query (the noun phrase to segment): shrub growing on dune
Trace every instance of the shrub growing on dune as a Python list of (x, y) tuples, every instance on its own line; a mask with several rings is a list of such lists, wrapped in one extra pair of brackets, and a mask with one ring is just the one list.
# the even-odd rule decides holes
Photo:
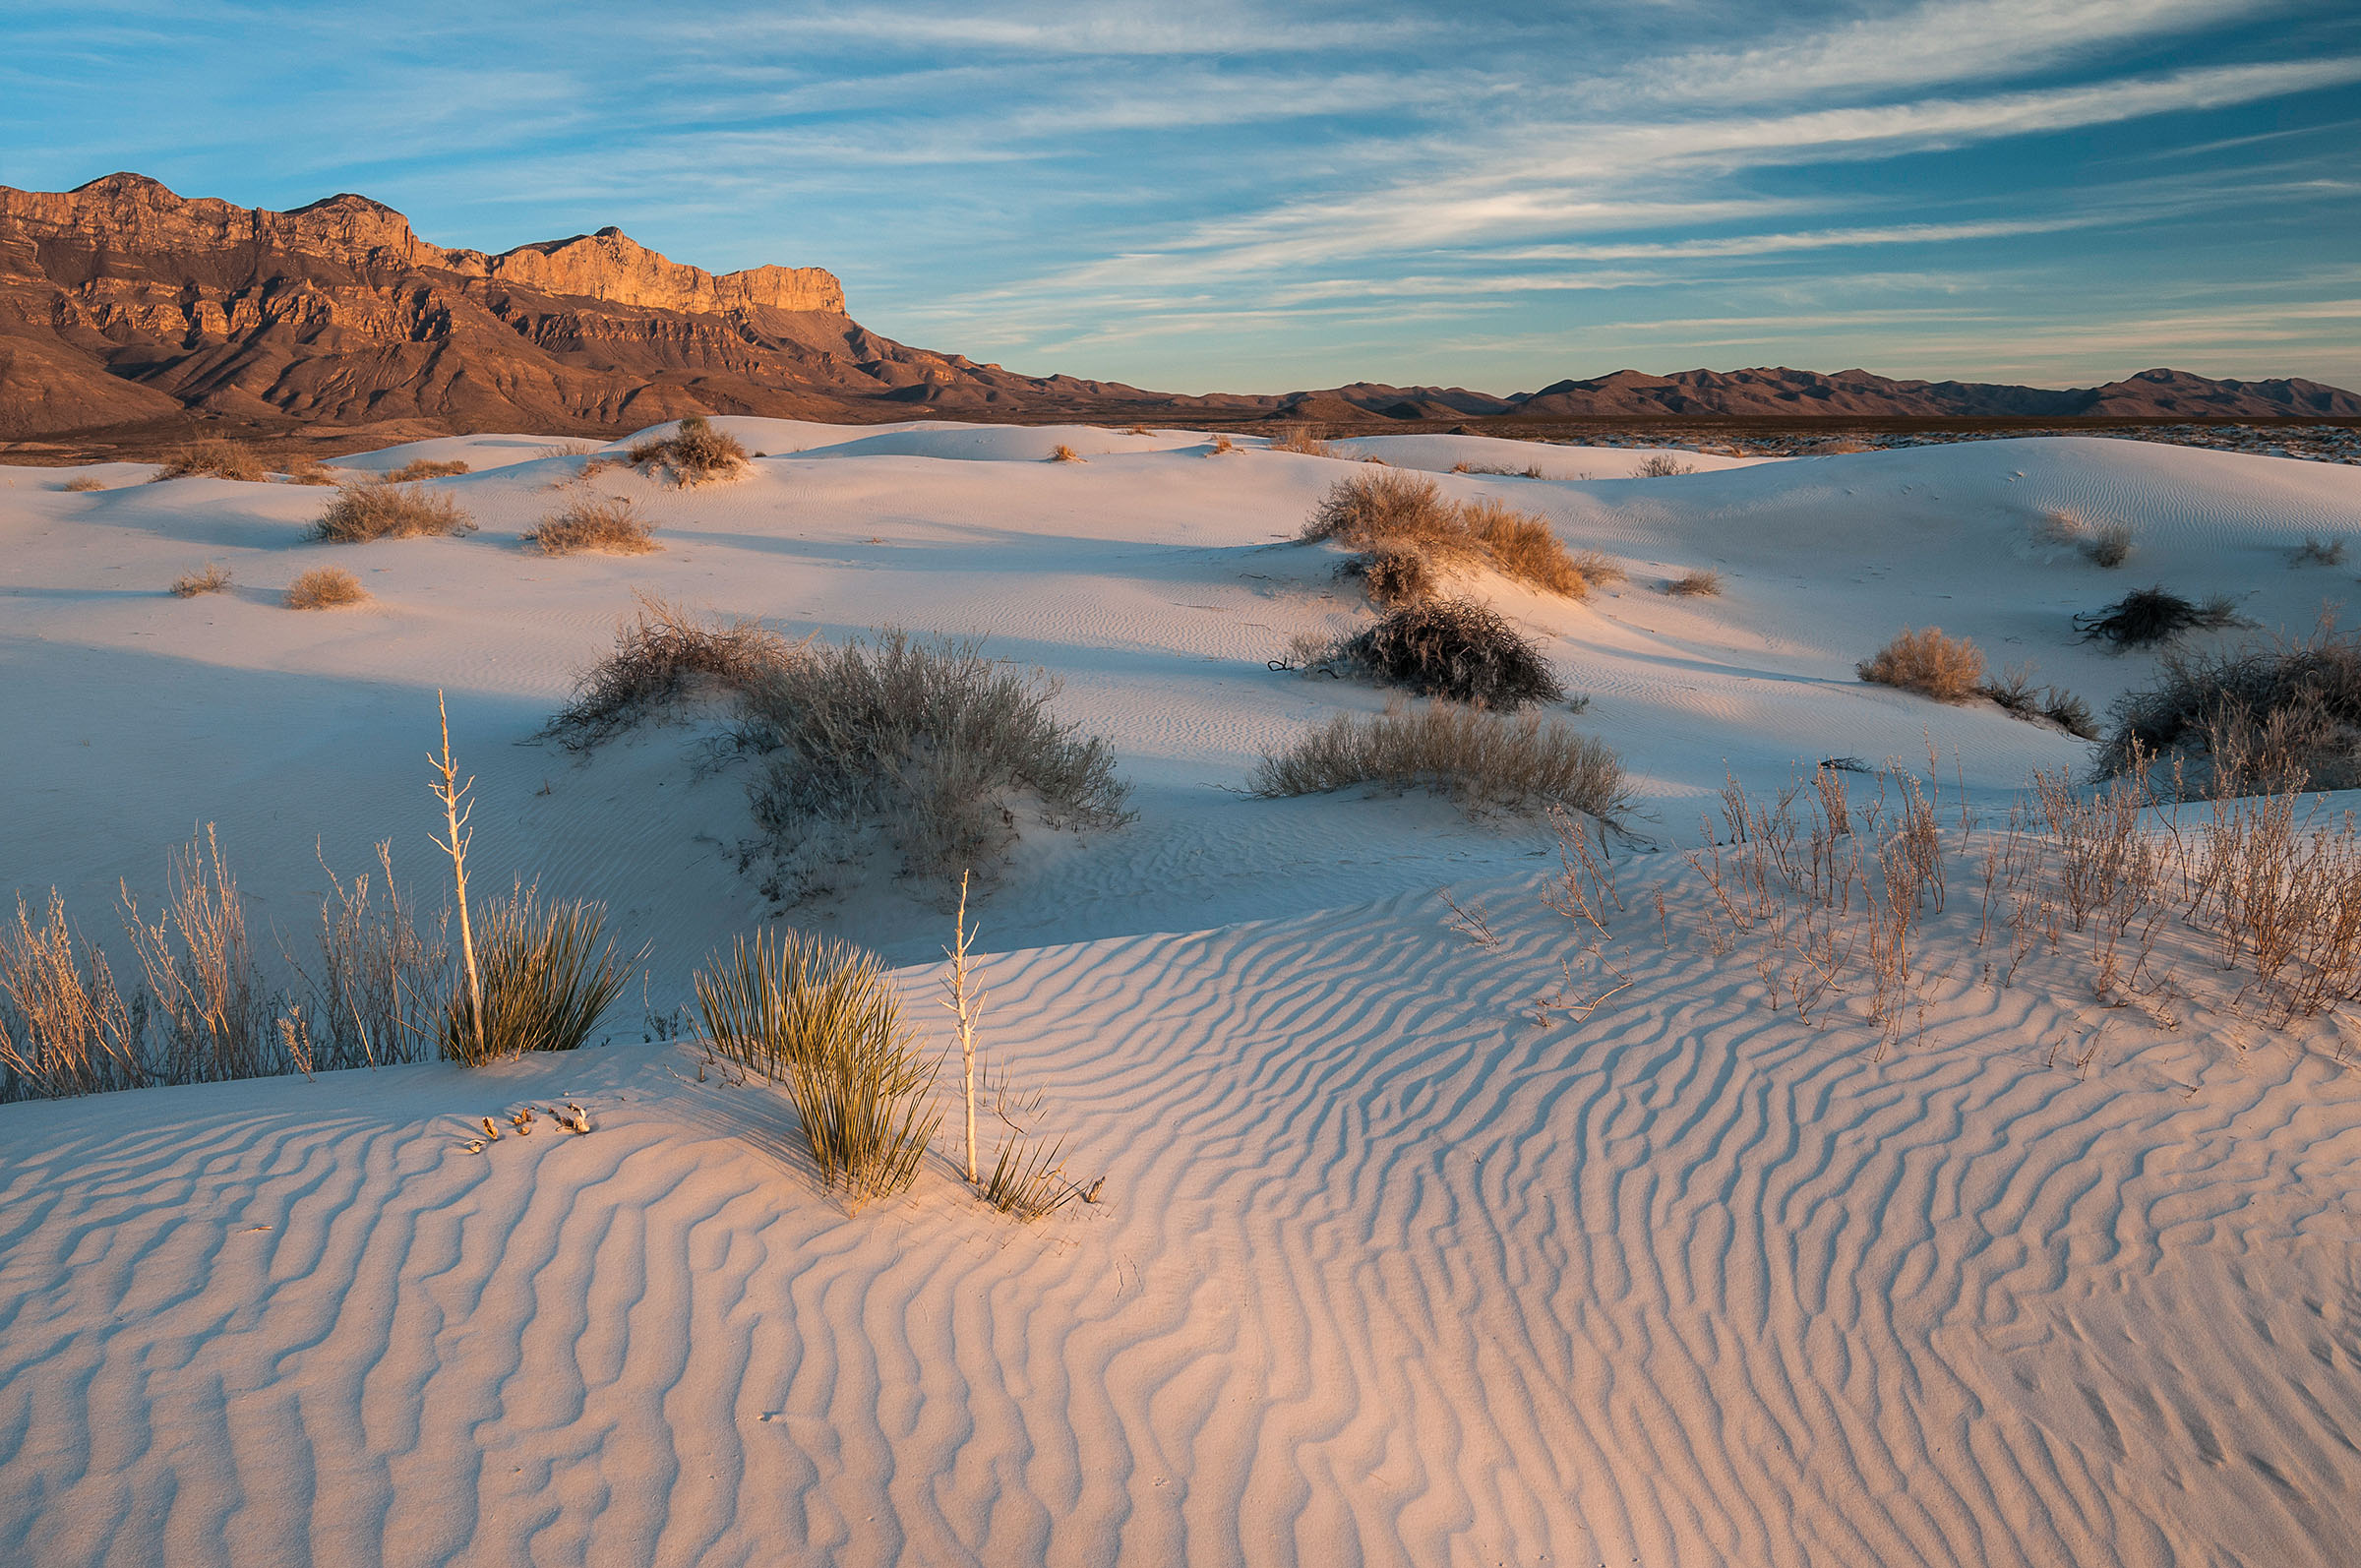
[(2097, 760), (2102, 775), (2139, 771), (2156, 758), (2180, 772), (2184, 787), (2210, 797), (2303, 789), (2340, 789), (2361, 786), (2361, 633), (2339, 633), (2326, 621), (2314, 633), (2197, 653), (2165, 652), (2154, 687), (2126, 694), (2115, 703)]
[(604, 907), (592, 902), (559, 901), (543, 904), (535, 887), (520, 886), (481, 910), (483, 938), (475, 944), (482, 996), (481, 1028), (469, 987), (454, 987), (446, 1007), (441, 1034), (444, 1057), (472, 1066), (536, 1051), (569, 1051), (580, 1047), (625, 987), (631, 966), (602, 935)]
[(382, 539), (459, 534), (474, 530), (474, 522), (450, 495), (428, 491), (420, 486), (369, 479), (343, 488), (313, 527), (312, 538), (332, 543), (358, 543)]
[(1724, 590), (1723, 578), (1719, 573), (1709, 569), (1698, 569), (1665, 582), (1664, 591), (1669, 596), (1719, 596)]
[(221, 439), (205, 439), (170, 450), (164, 455), (162, 467), (154, 477), (156, 481), (196, 476), (209, 476), (248, 482), (262, 482), (268, 479), (268, 471), (259, 453), (247, 444)]
[(405, 483), (437, 478), (464, 475), (470, 472), (470, 464), (463, 460), (437, 460), (418, 458), (383, 476), (388, 483)]
[(141, 1060), (146, 1004), (128, 1004), (98, 944), (84, 941), (68, 922), (62, 897), (53, 889), (43, 918), (34, 918), (20, 894), (14, 925), (0, 923), (0, 1103), (32, 1098), (59, 1098), (139, 1086), (149, 1080)]
[(1605, 744), (1533, 712), (1517, 719), (1437, 701), (1412, 710), (1397, 706), (1378, 716), (1339, 714), (1286, 749), (1264, 754), (1250, 780), (1250, 791), (1263, 798), (1324, 793), (1365, 783), (1433, 790), (1468, 808), (1533, 813), (1555, 806), (1612, 823), (1628, 810), (1628, 794), (1618, 757)]
[(541, 734), (572, 751), (585, 751), (678, 704), (715, 696), (742, 697), (792, 654), (789, 643), (752, 618), (710, 623), (656, 596), (640, 592), (635, 619), (619, 627), (616, 650), (580, 678), (573, 700), (550, 721)]
[(352, 573), (339, 568), (324, 567), (301, 573), (285, 590), (284, 607), (296, 610), (314, 610), (345, 607), (365, 603), (371, 597)]
[(1921, 632), (1907, 628), (1875, 655), (1855, 667), (1860, 680), (1912, 692), (1944, 702), (1961, 703), (1977, 694), (1985, 669), (1984, 656), (1970, 639), (1948, 637), (1936, 627)]
[(1332, 456), (1331, 450), (1316, 427), (1308, 425), (1294, 425), (1286, 427), (1268, 439), (1266, 450), (1307, 455)]
[(1439, 580), (1425, 554), (1414, 549), (1388, 547), (1365, 552), (1350, 560), (1340, 571), (1360, 579), (1369, 600), (1382, 608), (1400, 605), (1428, 597), (1439, 588)]
[(1055, 447), (1049, 460), (1061, 463), (1078, 463), (1086, 461), (1070, 445), (1060, 443)]
[(2028, 663), (2010, 668), (2001, 679), (1983, 681), (1978, 691), (2013, 717), (2028, 722), (2045, 721), (2085, 741), (2099, 739), (2090, 707), (2084, 699), (2056, 686), (2045, 686), (2036, 690), (2031, 684), (2032, 666)]
[(580, 498), (543, 519), (522, 538), (542, 554), (554, 556), (585, 552), (617, 554), (643, 554), (662, 548), (653, 539), (654, 524), (639, 513), (635, 503), (627, 498)]
[(1309, 541), (1332, 541), (1363, 553), (1365, 559), (1347, 568), (1371, 584), (1372, 598), (1382, 605), (1438, 588), (1444, 570), (1453, 565), (1482, 563), (1514, 579), (1550, 592), (1580, 599), (1596, 584), (1617, 579), (1623, 574), (1603, 557), (1571, 557), (1544, 518), (1484, 498), (1461, 505), (1444, 497), (1432, 476), (1389, 468), (1338, 480), (1307, 520), (1300, 537)]
[(233, 584), (230, 573), (216, 563), (207, 563), (201, 568), (184, 573), (174, 581), (170, 590), (176, 597), (189, 598), (211, 593), (226, 591)]
[(332, 486), (340, 482), (336, 475), (326, 465), (317, 459), (306, 457), (290, 462), (284, 472), (288, 483), (306, 486)]
[(2084, 641), (2103, 641), (2118, 649), (2147, 646), (2170, 640), (2185, 632), (2218, 630), (2250, 624), (2236, 613), (2234, 599), (2218, 594), (2201, 605), (2157, 587), (2133, 591), (2102, 609), (2075, 616), (2072, 623)]
[(2307, 536), (2301, 545), (2291, 552), (2291, 565), (2298, 567), (2340, 567), (2346, 560), (2347, 544), (2343, 539), (2328, 540)]
[(677, 485), (687, 489), (710, 481), (734, 479), (742, 475), (750, 460), (747, 451), (737, 439), (712, 427), (704, 415), (691, 415), (680, 420), (673, 436), (644, 442), (631, 449), (626, 459), (632, 466), (646, 469), (661, 465), (671, 472)]
[(1102, 738), (1084, 738), (1049, 710), (1059, 684), (1043, 671), (1022, 672), (990, 662), (972, 642), (919, 639), (889, 629), (872, 642), (806, 645), (762, 673), (743, 696), (737, 743), (768, 763), (755, 791), (755, 811), (780, 869), (772, 889), (786, 897), (817, 855), (846, 858), (860, 835), (880, 829), (900, 853), (905, 874), (949, 880), (963, 869), (993, 864), (1014, 838), (1014, 806), (1029, 799), (1053, 826), (1106, 829), (1129, 820), (1112, 751)]
[(1667, 477), (1688, 475), (1698, 471), (1696, 463), (1665, 453), (1658, 453), (1644, 460), (1634, 471), (1636, 477)]
[(103, 482), (92, 476), (83, 475), (68, 481), (61, 488), (68, 493), (84, 493), (100, 492), (107, 488)]
[(1354, 666), (1382, 683), (1404, 687), (1418, 694), (1505, 710), (1563, 696), (1563, 689), (1539, 646), (1487, 606), (1462, 598), (1414, 602), (1390, 612), (1376, 624), (1338, 643), (1328, 658)]
[(843, 1189), (852, 1206), (898, 1191), (910, 1184), (940, 1118), (927, 1105), (935, 1072), (919, 1059), (899, 1020), (896, 995), (878, 958), (848, 943), (790, 931), (738, 938), (730, 954), (697, 971), (693, 982), (704, 1034), (719, 1054), (746, 1071), (786, 1085), (824, 1186)]

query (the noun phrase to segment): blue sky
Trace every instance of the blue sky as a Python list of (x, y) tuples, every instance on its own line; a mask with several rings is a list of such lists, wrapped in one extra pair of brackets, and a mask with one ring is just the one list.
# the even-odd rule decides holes
[(2228, 377), (2293, 374), (2361, 389), (2361, 5), (2351, 0), (1618, 0), (1602, 4), (1091, 4), (398, 6), (142, 4), (0, 9), (0, 183), (53, 190), (127, 167), (190, 193), (280, 209), (350, 189), (398, 207), (431, 241), (495, 250), (615, 223), (658, 251), (719, 271), (770, 261), (837, 271), (858, 319), (890, 336), (1030, 371), (1059, 371), (1177, 391), (1276, 391), (1362, 379), (1514, 390), (1614, 370), (1772, 364), (2082, 386), (2160, 363)]

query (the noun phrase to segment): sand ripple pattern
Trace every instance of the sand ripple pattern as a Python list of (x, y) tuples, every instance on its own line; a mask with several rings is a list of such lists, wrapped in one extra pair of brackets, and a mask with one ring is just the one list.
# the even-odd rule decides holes
[[(2086, 1078), (2043, 1062), (2044, 1004), (1988, 993), (1887, 1059), (1749, 1005), (1738, 976), (1642, 942), (1634, 989), (1592, 1023), (1536, 1025), (1523, 1010), (1571, 939), (1558, 918), (1498, 897), (1496, 949), (1443, 932), (1425, 894), (1303, 920), (1035, 950), (993, 958), (990, 1039), (1066, 1130), (1075, 1167), (1109, 1174), (1104, 1205), (1026, 1230), (981, 1211), (938, 1170), (908, 1199), (848, 1218), (816, 1194), (774, 1096), (694, 1081), (687, 1053), (625, 1047), (465, 1078), (443, 1066), (0, 1110), (0, 1563), (952, 1563), (2329, 1564), (2361, 1561), (2361, 1298), (2350, 1176), (2361, 1150), (2361, 1092), (2326, 1062), (2263, 1051), (2187, 1088), (2133, 1069)], [(564, 1092), (594, 1100), (600, 1131), (461, 1150), (450, 1115)]]

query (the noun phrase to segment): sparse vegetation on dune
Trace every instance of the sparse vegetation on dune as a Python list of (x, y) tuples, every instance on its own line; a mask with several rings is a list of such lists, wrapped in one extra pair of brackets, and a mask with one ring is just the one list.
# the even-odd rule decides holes
[(1316, 426), (1308, 425), (1287, 426), (1267, 440), (1267, 451), (1317, 456), (1332, 456), (1331, 450)]
[(30, 1098), (58, 1098), (136, 1087), (151, 1081), (145, 1059), (146, 1005), (127, 1002), (100, 946), (83, 939), (68, 921), (63, 898), (52, 889), (44, 914), (36, 920), (20, 893), (14, 925), (0, 924), (0, 1103)]
[(333, 543), (360, 543), (383, 539), (457, 534), (472, 531), (476, 525), (451, 495), (428, 491), (418, 485), (372, 479), (342, 488), (312, 529), (313, 539)]
[(470, 472), (470, 464), (464, 460), (438, 460), (419, 458), (383, 475), (384, 481), (390, 483), (406, 483), (437, 478), (459, 476)]
[(2042, 542), (2073, 548), (2094, 565), (2110, 570), (2122, 567), (2134, 552), (2136, 537), (2130, 523), (2117, 519), (2091, 519), (2075, 511), (2057, 509), (2044, 513), (2036, 528)]
[(1671, 596), (1720, 596), (1724, 590), (1723, 578), (1719, 573), (1710, 569), (1698, 569), (1665, 581), (1664, 592)]
[(1570, 556), (1544, 518), (1484, 497), (1463, 505), (1444, 497), (1432, 476), (1407, 470), (1390, 470), (1352, 475), (1336, 482), (1305, 524), (1301, 537), (1310, 541), (1333, 541), (1363, 554), (1346, 569), (1369, 582), (1374, 601), (1387, 604), (1437, 591), (1450, 566), (1483, 564), (1517, 581), (1576, 599), (1623, 574), (1601, 555)]
[(603, 935), (604, 906), (588, 901), (543, 901), (534, 886), (521, 885), (482, 908), (483, 939), (476, 944), (481, 995), (480, 1024), (472, 987), (452, 987), (440, 1029), (443, 1055), (449, 1059), (475, 1066), (530, 1052), (575, 1050), (584, 1043), (627, 984), (632, 966)]
[(2057, 686), (2044, 686), (2036, 690), (2031, 684), (2032, 667), (2029, 663), (2011, 667), (2001, 678), (1982, 682), (1977, 691), (2014, 717), (2028, 722), (2045, 721), (2084, 741), (2097, 740), (2098, 734), (2090, 708), (2085, 700)]
[(283, 602), (286, 608), (296, 610), (316, 610), (347, 607), (367, 602), (370, 596), (357, 577), (341, 568), (324, 567), (304, 572), (294, 579), (285, 591)]
[(2178, 792), (2218, 797), (2307, 789), (2341, 789), (2361, 786), (2361, 633), (2338, 633), (2327, 620), (2308, 637), (2280, 637), (2204, 652), (2165, 651), (2155, 686), (2126, 694), (2115, 703), (2097, 760), (2102, 775), (2118, 776), (2170, 768)]
[(1415, 693), (1503, 710), (1564, 696), (1563, 689), (1541, 649), (1490, 607), (1465, 599), (1419, 599), (1393, 610), (1374, 625), (1323, 647), (1299, 646), (1279, 667), (1303, 667), (1337, 673), (1340, 666)]
[(102, 481), (92, 476), (83, 475), (67, 481), (61, 488), (68, 493), (88, 493), (104, 491), (107, 487)]
[(268, 471), (259, 453), (245, 443), (209, 438), (167, 451), (154, 481), (203, 476), (249, 482), (265, 482), (268, 478)]
[(184, 573), (173, 582), (170, 590), (176, 597), (189, 598), (206, 594), (225, 591), (232, 586), (231, 573), (216, 563), (207, 563), (203, 567)]
[(541, 554), (553, 556), (589, 552), (616, 554), (644, 554), (662, 548), (653, 539), (654, 526), (629, 498), (579, 498), (546, 517), (521, 537)]
[[(691, 415), (680, 420), (673, 436), (646, 441), (631, 449), (625, 460), (633, 467), (651, 470), (659, 465), (670, 471), (677, 486), (688, 488), (709, 482), (740, 478), (750, 462), (748, 452), (737, 439), (714, 428), (703, 415)], [(586, 476), (605, 464), (595, 457), (582, 470)]]
[(1473, 811), (1537, 812), (1552, 806), (1607, 821), (1620, 820), (1629, 806), (1620, 760), (1604, 743), (1537, 713), (1509, 717), (1449, 702), (1433, 702), (1412, 707), (1398, 704), (1380, 715), (1338, 714), (1286, 749), (1264, 754), (1250, 778), (1249, 791), (1261, 797), (1287, 797), (1329, 792), (1362, 784), (1432, 790)]
[(1232, 453), (1239, 450), (1233, 440), (1228, 435), (1216, 435), (1212, 441), (1208, 454), (1216, 456)]
[(1061, 443), (1055, 446), (1048, 461), (1063, 463), (1078, 463), (1086, 460), (1069, 445)]
[(1681, 476), (1695, 473), (1699, 470), (1694, 462), (1665, 453), (1658, 453), (1644, 460), (1634, 471), (1635, 477), (1652, 478)]
[(654, 595), (639, 592), (634, 617), (619, 627), (616, 649), (578, 680), (573, 700), (546, 725), (541, 736), (574, 751), (585, 751), (679, 704), (712, 697), (741, 698), (793, 654), (789, 643), (755, 620), (709, 621)]
[(1044, 672), (1011, 669), (987, 660), (974, 642), (915, 638), (888, 629), (873, 642), (806, 643), (762, 673), (742, 695), (736, 744), (765, 764), (754, 796), (756, 818), (768, 837), (773, 896), (797, 897), (818, 885), (828, 865), (855, 857), (868, 837), (879, 833), (900, 853), (903, 873), (945, 882), (964, 868), (994, 865), (1015, 839), (1015, 808), (1031, 804), (1053, 827), (1109, 828), (1129, 820), (1112, 751), (1103, 739), (1082, 737), (1049, 710), (1059, 684)]
[(2185, 632), (2220, 630), (2249, 625), (2235, 610), (2235, 601), (2227, 595), (2215, 595), (2200, 605), (2156, 586), (2128, 593), (2103, 609), (2075, 616), (2072, 623), (2084, 641), (2103, 641), (2118, 649), (2149, 646), (2170, 640)]
[(288, 483), (306, 486), (327, 486), (338, 484), (340, 480), (329, 467), (317, 459), (305, 457), (290, 462), (284, 473)]
[(1970, 639), (1946, 636), (1938, 627), (1920, 631), (1907, 628), (1876, 654), (1855, 667), (1860, 681), (1898, 688), (1949, 703), (1964, 702), (1977, 694), (1985, 670), (1985, 657)]
[(2345, 564), (2348, 544), (2342, 539), (2327, 540), (2307, 536), (2300, 546), (2291, 552), (2290, 564), (2295, 567), (2336, 567)]

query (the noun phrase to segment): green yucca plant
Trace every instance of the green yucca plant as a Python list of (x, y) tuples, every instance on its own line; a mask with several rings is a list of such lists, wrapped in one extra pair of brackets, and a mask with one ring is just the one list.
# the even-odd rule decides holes
[(611, 940), (602, 941), (604, 907), (592, 902), (557, 901), (543, 905), (536, 886), (520, 886), (484, 909), (484, 937), (479, 946), (482, 1017), (480, 1030), (470, 990), (456, 986), (444, 1014), (443, 1055), (472, 1066), (532, 1051), (571, 1051), (580, 1046), (625, 987), (632, 961), (619, 957)]
[(1049, 1216), (1078, 1198), (1095, 1199), (1096, 1185), (1086, 1191), (1067, 1180), (1060, 1158), (1062, 1143), (1045, 1144), (1015, 1133), (1002, 1144), (984, 1189), (985, 1199), (999, 1209), (1024, 1222)]
[(717, 1051), (749, 1072), (785, 1083), (825, 1186), (843, 1189), (853, 1205), (908, 1187), (940, 1118), (927, 1108), (936, 1071), (914, 1055), (881, 962), (873, 954), (841, 941), (789, 931), (736, 940), (730, 954), (695, 975), (694, 986), (705, 1034)]

